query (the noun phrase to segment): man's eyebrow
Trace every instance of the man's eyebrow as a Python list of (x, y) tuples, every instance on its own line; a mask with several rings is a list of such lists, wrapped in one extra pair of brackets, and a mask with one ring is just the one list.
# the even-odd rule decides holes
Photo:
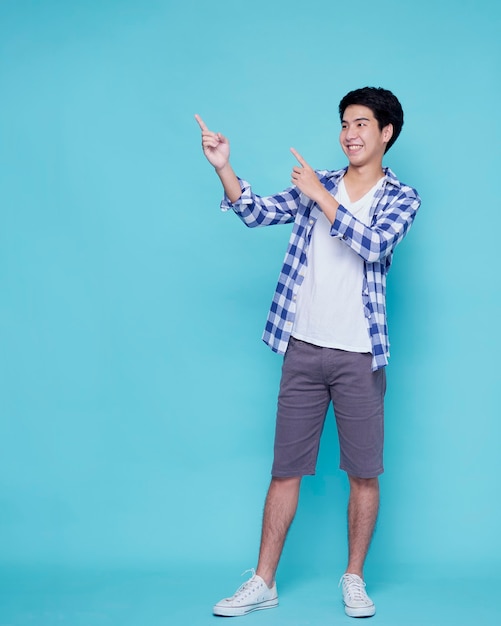
[[(361, 121), (370, 121), (370, 119), (365, 117), (358, 117), (353, 120), (354, 122)], [(348, 123), (347, 120), (343, 119), (342, 118), (341, 123)]]

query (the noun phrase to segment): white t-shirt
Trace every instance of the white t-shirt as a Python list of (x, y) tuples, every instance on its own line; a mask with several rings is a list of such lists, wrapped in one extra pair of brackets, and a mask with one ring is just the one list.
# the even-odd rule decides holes
[[(331, 224), (322, 212), (318, 218), (312, 232), (308, 252), (306, 273), (296, 298), (296, 314), (292, 335), (296, 338), (315, 345), (363, 353), (372, 351), (371, 343), (363, 307), (362, 294), (364, 274), (364, 260), (340, 239), (330, 235)], [(335, 197), (337, 201), (352, 213), (358, 220), (367, 225), (370, 223), (370, 210), (376, 189), (382, 184), (383, 178), (357, 202), (351, 203), (342, 178)]]

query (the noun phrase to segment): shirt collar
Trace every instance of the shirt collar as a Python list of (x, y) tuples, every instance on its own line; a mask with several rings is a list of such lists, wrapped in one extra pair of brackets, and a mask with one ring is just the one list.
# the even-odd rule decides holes
[[(401, 184), (400, 182), (392, 170), (388, 167), (382, 167), (385, 175), (385, 183), (389, 183), (396, 187), (400, 188)], [(328, 172), (326, 176), (327, 179), (331, 179), (338, 185), (343, 176), (347, 173), (348, 167), (338, 170)]]

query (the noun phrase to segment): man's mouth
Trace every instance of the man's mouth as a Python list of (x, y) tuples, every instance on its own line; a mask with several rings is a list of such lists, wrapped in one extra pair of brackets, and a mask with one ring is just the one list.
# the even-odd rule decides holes
[(363, 146), (360, 144), (351, 144), (346, 146), (349, 152), (356, 152), (360, 150)]

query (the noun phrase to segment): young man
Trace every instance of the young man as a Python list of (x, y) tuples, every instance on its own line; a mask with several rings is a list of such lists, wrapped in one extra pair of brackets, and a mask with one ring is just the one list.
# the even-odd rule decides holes
[(290, 148), (298, 163), (292, 170), (292, 186), (279, 194), (267, 197), (256, 196), (247, 182), (236, 177), (229, 162), (229, 142), (223, 135), (210, 131), (198, 115), (204, 154), (217, 172), (225, 191), (222, 209), (231, 209), (250, 227), (295, 222), (262, 339), (277, 353), (285, 354), (279, 392), (272, 477), (265, 504), (260, 551), (256, 573), (231, 596), (214, 605), (214, 615), (235, 616), (278, 605), (275, 575), (286, 536), (296, 511), (301, 477), (314, 474), (320, 437), (329, 403), (333, 403), (340, 444), (340, 466), (348, 475), (350, 487), (348, 510), (349, 561), (341, 582), (346, 615), (354, 617), (373, 616), (376, 608), (364, 589), (363, 568), (377, 518), (379, 503), (379, 476), (383, 471), (383, 427), (385, 372), (389, 354), (385, 301), (386, 278), (395, 248), (410, 228), (421, 202), (416, 191), (400, 182), (389, 168), (382, 168), (382, 157), (398, 137), (403, 124), (403, 111), (395, 95), (382, 88), (365, 87), (348, 93), (339, 104), (341, 122), (340, 143), (349, 163), (346, 169), (314, 171), (295, 149)]

